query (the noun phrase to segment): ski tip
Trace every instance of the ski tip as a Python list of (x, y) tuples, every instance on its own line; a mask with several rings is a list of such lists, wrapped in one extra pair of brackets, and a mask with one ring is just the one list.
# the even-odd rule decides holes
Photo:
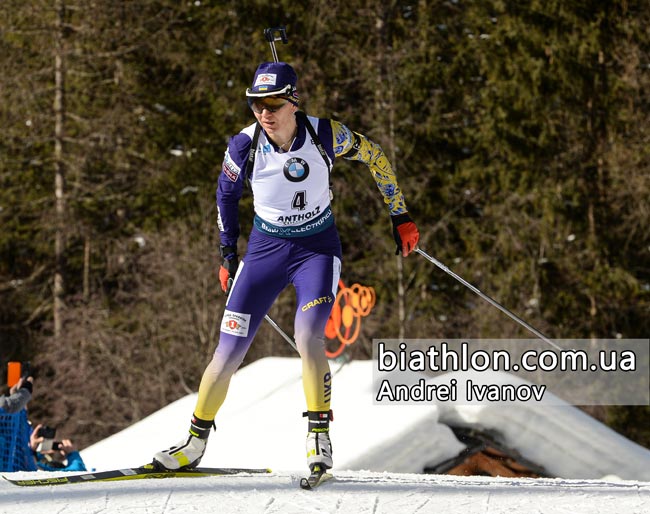
[(309, 483), (308, 479), (306, 478), (301, 478), (300, 483), (300, 488), (306, 490), (311, 490), (312, 488), (312, 487)]
[(301, 478), (300, 483), (300, 487), (305, 490), (312, 490), (320, 485), (324, 482), (332, 478), (331, 474), (326, 472), (328, 470), (318, 465), (314, 465), (309, 476)]
[(173, 470), (162, 469), (153, 462), (139, 467), (118, 469), (96, 472), (88, 472), (81, 474), (71, 474), (64, 476), (27, 479), (16, 479), (1, 475), (4, 479), (15, 485), (22, 486), (43, 486), (90, 482), (102, 482), (123, 480), (148, 479), (202, 477), (216, 476), (268, 474), (273, 472), (268, 468), (213, 468), (199, 467), (187, 469)]

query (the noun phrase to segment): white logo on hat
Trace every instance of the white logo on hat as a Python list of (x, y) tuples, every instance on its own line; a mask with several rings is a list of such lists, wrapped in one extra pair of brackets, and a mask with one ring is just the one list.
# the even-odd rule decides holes
[(259, 74), (256, 79), (255, 83), (253, 87), (256, 87), (262, 85), (276, 85), (276, 81), (277, 75), (272, 73), (265, 73), (263, 74)]

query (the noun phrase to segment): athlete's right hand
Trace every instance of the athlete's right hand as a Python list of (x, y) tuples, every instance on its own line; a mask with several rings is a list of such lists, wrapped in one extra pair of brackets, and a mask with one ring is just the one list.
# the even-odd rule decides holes
[(221, 246), (220, 248), (220, 252), (223, 258), (223, 262), (219, 271), (219, 276), (221, 287), (225, 294), (228, 295), (232, 286), (233, 281), (239, 265), (238, 257), (235, 247)]

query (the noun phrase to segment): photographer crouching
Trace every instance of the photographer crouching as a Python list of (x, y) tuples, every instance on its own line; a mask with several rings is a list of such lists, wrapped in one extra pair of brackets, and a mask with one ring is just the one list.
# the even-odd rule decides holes
[(86, 471), (86, 468), (79, 452), (70, 439), (63, 439), (60, 441), (55, 441), (56, 433), (55, 429), (39, 424), (34, 429), (30, 437), (30, 447), (33, 451), (37, 467), (42, 470), (49, 471)]

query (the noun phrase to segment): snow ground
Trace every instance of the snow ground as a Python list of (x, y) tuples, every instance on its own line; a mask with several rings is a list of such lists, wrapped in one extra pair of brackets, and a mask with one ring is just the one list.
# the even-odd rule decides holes
[(555, 479), (511, 479), (361, 472), (339, 472), (336, 480), (324, 484), (317, 491), (304, 491), (298, 488), (298, 475), (284, 472), (265, 476), (248, 476), (172, 479), (20, 488), (6, 482), (0, 483), (0, 513), (63, 514), (109, 513), (114, 514), (186, 513), (197, 512), (288, 514), (364, 513), (385, 514), (417, 513), (474, 514), (504, 513), (639, 514), (650, 512), (650, 483)]
[[(202, 464), (208, 466), (271, 467), (273, 475), (152, 480), (20, 488), (0, 479), (0, 514), (21, 512), (69, 514), (102, 513), (259, 512), (272, 513), (340, 512), (345, 513), (529, 513), (650, 513), (650, 451), (627, 440), (573, 407), (510, 405), (437, 406), (433, 405), (387, 406), (373, 404), (372, 361), (352, 362), (340, 369), (333, 365), (335, 421), (332, 425), (336, 478), (313, 492), (299, 490), (298, 480), (305, 473), (304, 442), (306, 423), (301, 414), (304, 404), (298, 359), (268, 357), (241, 369), (233, 379), (228, 398), (217, 419), (217, 432), (213, 434)], [(434, 464), (456, 455), (464, 446), (454, 438), (448, 423), (498, 430), (510, 446), (562, 479), (522, 479), (419, 474), (427, 464)], [(196, 397), (191, 394), (121, 432), (81, 451), (88, 468), (101, 469), (122, 468), (150, 461), (153, 453), (184, 436)], [(32, 477), (41, 473), (11, 473), (12, 477)], [(271, 420), (261, 425), (254, 420)], [(492, 383), (499, 377), (487, 377)]]

